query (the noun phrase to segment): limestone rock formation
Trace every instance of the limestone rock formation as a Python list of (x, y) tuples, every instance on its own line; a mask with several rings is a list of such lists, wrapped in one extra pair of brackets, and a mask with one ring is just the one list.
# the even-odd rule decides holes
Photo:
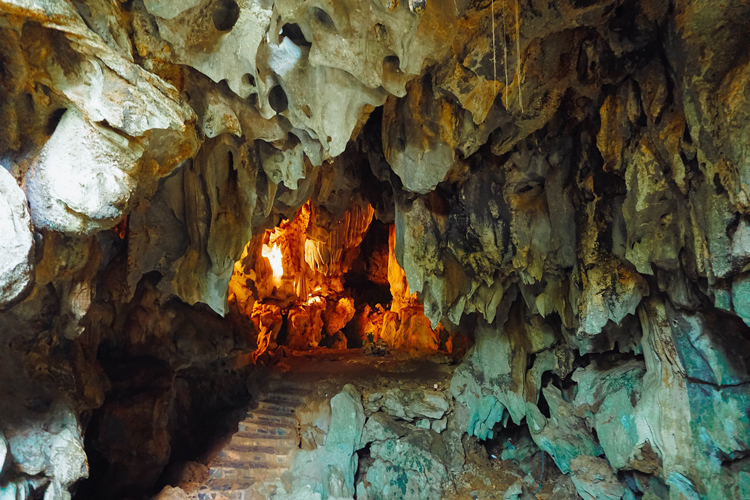
[[(279, 355), (282, 343), (297, 349), (365, 343), (375, 353), (383, 340), (393, 349), (458, 352), (474, 342), (456, 369), (448, 392), (407, 395), (391, 388), (362, 396), (349, 389), (337, 399), (330, 418), (355, 413), (298, 463), (299, 496), (440, 498), (443, 484), (464, 464), (464, 449), (519, 426), (587, 498), (742, 498), (750, 495), (750, 75), (750, 1), (668, 0), (307, 0), (88, 0), (0, 0), (0, 361), (0, 496), (18, 498), (127, 498), (157, 494), (165, 484), (162, 473), (170, 462), (189, 460), (210, 445), (195, 436), (203, 424), (249, 397), (244, 381), (263, 351)], [(357, 267), (372, 222), (393, 227), (391, 247)], [(390, 300), (361, 305), (345, 275), (354, 268)], [(276, 276), (263, 247), (281, 252), (287, 274)], [(275, 226), (291, 230), (286, 238), (269, 236)], [(370, 453), (360, 476), (357, 450)]]
[(355, 492), (354, 480), (358, 461), (356, 452), (361, 446), (361, 438), (365, 423), (365, 417), (360, 394), (354, 386), (346, 385), (342, 392), (334, 396), (330, 401), (331, 413), (329, 429), (323, 446), (310, 451), (301, 451), (295, 461), (292, 471), (292, 492), (311, 491), (327, 498), (343, 498), (352, 497)]
[(17, 185), (12, 175), (3, 168), (0, 172), (0, 193), (2, 200), (0, 207), (0, 231), (6, 236), (0, 244), (0, 306), (4, 306), (15, 299), (26, 290), (33, 280), (33, 257), (34, 241), (30, 218), (24, 193)]

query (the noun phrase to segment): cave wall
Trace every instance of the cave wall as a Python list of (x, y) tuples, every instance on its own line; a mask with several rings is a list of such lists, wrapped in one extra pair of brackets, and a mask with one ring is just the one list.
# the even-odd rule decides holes
[[(5, 490), (60, 499), (88, 470), (83, 442), (93, 412), (117, 414), (117, 363), (108, 366), (104, 355), (154, 358), (164, 365), (130, 410), (164, 414), (177, 403), (175, 380), (192, 369), (212, 377), (218, 364), (250, 342), (226, 321), (228, 281), (247, 241), (297, 211), (310, 197), (333, 213), (342, 213), (354, 195), (370, 201), (379, 220), (395, 223), (395, 255), (432, 324), (473, 331), (477, 343), (458, 371), (451, 390), (466, 409), (466, 432), (482, 438), (502, 421), (526, 422), (534, 439), (564, 472), (575, 473), (576, 458), (603, 455), (615, 472), (647, 476), (687, 498), (739, 498), (748, 491), (750, 287), (750, 117), (749, 2), (694, 0), (359, 1), (135, 0), (129, 2), (0, 0), (0, 341), (0, 483)], [(167, 406), (147, 409), (153, 391), (169, 393)], [(162, 447), (156, 469), (165, 466), (169, 453)]]

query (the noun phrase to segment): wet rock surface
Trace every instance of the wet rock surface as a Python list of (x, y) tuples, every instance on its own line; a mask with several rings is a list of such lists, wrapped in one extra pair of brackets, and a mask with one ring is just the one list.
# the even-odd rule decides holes
[[(390, 277), (393, 299), (408, 298), (383, 336), (395, 347), (448, 345), (444, 331), (463, 332), (474, 344), (438, 392), (392, 386), (344, 391), (331, 407), (330, 422), (308, 428), (304, 478), (295, 497), (438, 498), (466, 471), (466, 484), (482, 481), (483, 449), (525, 427), (533, 454), (567, 475), (543, 494), (589, 498), (742, 498), (750, 495), (750, 125), (749, 2), (695, 0), (427, 1), (317, 2), (234, 0), (32, 1), (0, 0), (0, 386), (0, 496), (16, 498), (133, 498), (158, 494), (180, 498), (180, 490), (168, 490), (170, 465), (193, 461), (210, 447), (219, 416), (246, 404), (254, 349), (287, 326), (278, 304), (247, 319), (229, 306), (229, 282), (238, 260), (263, 261), (263, 273), (243, 266), (246, 289), (269, 286), (265, 256), (242, 252), (266, 230), (291, 219), (308, 200), (319, 210), (311, 227), (310, 267), (329, 269), (365, 220), (393, 224), (393, 255), (404, 275)], [(347, 324), (364, 316), (338, 296), (329, 310), (298, 306), (290, 329), (328, 328), (331, 345), (345, 345)], [(501, 477), (519, 498), (534, 492), (526, 470)], [(352, 205), (373, 207), (369, 210), (340, 223)], [(409, 331), (421, 332), (417, 341), (403, 339)]]

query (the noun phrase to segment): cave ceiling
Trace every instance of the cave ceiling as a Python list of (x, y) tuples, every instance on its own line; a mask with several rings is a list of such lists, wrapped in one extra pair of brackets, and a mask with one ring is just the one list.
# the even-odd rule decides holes
[[(163, 360), (165, 373), (209, 365), (238, 346), (226, 338), (205, 341), (198, 332), (218, 329), (229, 313), (230, 279), (249, 242), (296, 215), (307, 202), (331, 220), (376, 221), (392, 226), (393, 256), (430, 325), (469, 333), (478, 343), (454, 379), (453, 396), (470, 410), (474, 394), (492, 395), (515, 423), (526, 421), (539, 444), (568, 439), (576, 425), (550, 421), (534, 404), (541, 397), (569, 406), (557, 387), (540, 385), (543, 372), (570, 379), (572, 360), (611, 352), (633, 357), (618, 376), (636, 378), (645, 402), (631, 408), (639, 427), (628, 453), (586, 431), (582, 455), (606, 455), (615, 470), (634, 470), (645, 441), (659, 457), (658, 480), (701, 498), (724, 498), (726, 485), (750, 483), (731, 463), (748, 455), (750, 279), (750, 1), (663, 0), (0, 0), (0, 354), (1, 358), (0, 482), (31, 493), (44, 486), (51, 498), (70, 498), (69, 487), (89, 473), (82, 439), (88, 420), (119, 381), (98, 359), (109, 350)], [(308, 232), (310, 266), (328, 270), (330, 252), (345, 252), (363, 224), (340, 232), (338, 247)], [(497, 422), (481, 410), (467, 433), (484, 436)], [(575, 372), (576, 383), (593, 394), (600, 389), (587, 370)], [(509, 358), (506, 373), (484, 365), (490, 355)], [(498, 340), (504, 325), (516, 325), (527, 337)], [(564, 474), (571, 471), (571, 460), (559, 454), (554, 459)], [(42, 458), (28, 459), (28, 445), (47, 450)], [(533, 367), (512, 357), (519, 352), (538, 361)], [(588, 422), (605, 433), (604, 415)], [(176, 325), (192, 333), (176, 338)], [(678, 420), (689, 424), (673, 437)], [(669, 400), (679, 411), (662, 410)], [(166, 456), (152, 456), (163, 467)]]

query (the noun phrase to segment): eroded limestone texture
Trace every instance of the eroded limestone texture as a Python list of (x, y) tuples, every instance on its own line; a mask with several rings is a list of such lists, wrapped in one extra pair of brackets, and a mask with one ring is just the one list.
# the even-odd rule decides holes
[[(452, 420), (436, 425), (442, 402), (412, 409), (406, 395), (381, 405), (420, 430), (401, 435), (386, 422), (359, 423), (339, 457), (336, 495), (375, 495), (373, 487), (353, 483), (360, 431), (373, 437), (368, 484), (398, 484), (394, 474), (412, 477), (388, 498), (439, 497), (453, 451), (434, 463), (425, 426), (446, 425), (462, 455), (470, 437), (486, 439), (516, 424), (569, 476), (581, 496), (599, 498), (742, 498), (750, 495), (750, 117), (748, 41), (750, 37), (750, 1), (670, 0), (393, 0), (129, 0), (0, 0), (0, 381), (0, 497), (67, 499), (78, 486), (80, 498), (120, 498), (156, 494), (165, 484), (164, 468), (209, 446), (190, 437), (206, 419), (246, 398), (243, 379), (252, 369), (252, 351), (281, 331), (342, 330), (352, 317), (365, 334), (393, 312), (388, 342), (399, 348), (400, 328), (421, 331), (423, 343), (443, 342), (438, 325), (475, 339), (451, 382)], [(309, 200), (316, 208), (308, 246), (297, 251), (323, 274), (333, 271), (370, 218), (393, 225), (393, 255), (403, 274), (390, 281), (397, 310), (349, 314), (354, 305), (331, 300), (332, 312), (299, 303), (285, 326), (279, 304), (241, 318), (228, 308), (229, 282), (238, 260), (243, 260), (244, 300), (269, 288), (272, 272), (260, 250), (264, 230), (289, 222)], [(393, 466), (398, 455), (413, 456), (412, 464)], [(387, 255), (379, 275), (388, 282)], [(338, 401), (356, 407), (352, 393)]]
[(28, 209), (23, 191), (18, 187), (10, 173), (3, 169), (0, 173), (0, 192), (2, 196), (2, 205), (0, 205), (0, 229), (6, 237), (2, 242), (0, 249), (1, 258), (0, 263), (0, 306), (4, 306), (18, 297), (31, 284), (33, 276), (33, 268), (32, 253), (34, 241)]

